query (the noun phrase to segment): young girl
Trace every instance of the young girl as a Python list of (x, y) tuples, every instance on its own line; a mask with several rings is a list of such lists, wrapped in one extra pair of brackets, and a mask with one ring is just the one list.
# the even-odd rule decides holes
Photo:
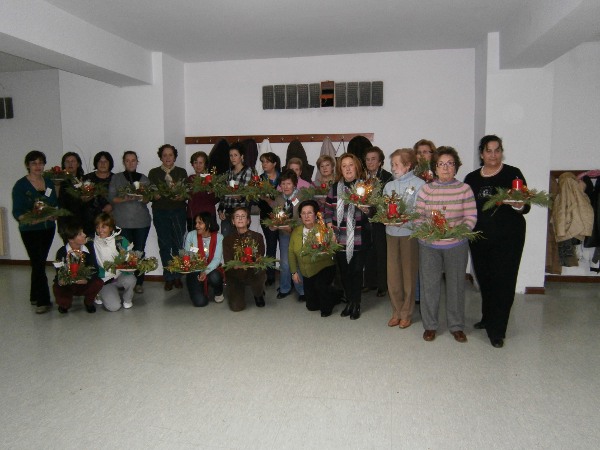
[(116, 274), (111, 272), (106, 271), (103, 267), (104, 262), (111, 262), (119, 254), (117, 244), (126, 250), (129, 245), (127, 239), (120, 237), (121, 230), (115, 231), (115, 222), (112, 216), (106, 213), (101, 213), (95, 220), (96, 234), (94, 240), (94, 248), (98, 265), (98, 274), (105, 284), (100, 292), (101, 303), (109, 311), (118, 311), (121, 307), (121, 297), (120, 299), (118, 288), (124, 288), (123, 297), (123, 308), (127, 309), (132, 307), (132, 301), (136, 279), (132, 274), (117, 270)]
[(210, 295), (214, 295), (215, 302), (220, 303), (224, 300), (223, 291), (223, 271), (220, 266), (223, 250), (223, 236), (218, 233), (218, 227), (213, 217), (207, 212), (202, 212), (195, 215), (194, 219), (195, 229), (187, 234), (184, 247), (188, 251), (192, 248), (198, 249), (198, 255), (207, 257), (208, 267), (202, 273), (191, 273), (187, 274), (186, 281), (191, 300), (194, 306), (199, 307), (207, 306)]

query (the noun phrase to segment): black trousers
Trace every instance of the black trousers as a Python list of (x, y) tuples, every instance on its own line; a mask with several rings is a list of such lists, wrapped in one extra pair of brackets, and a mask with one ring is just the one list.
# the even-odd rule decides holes
[(306, 301), (306, 308), (311, 311), (331, 312), (336, 302), (336, 295), (332, 285), (336, 270), (335, 264), (324, 269), (311, 277), (303, 277), (304, 290)]
[[(261, 224), (261, 226), (265, 239), (266, 252), (266, 256), (276, 257), (277, 248), (278, 242), (278, 230), (271, 230), (267, 227)], [(275, 268), (268, 268), (266, 271), (267, 281), (275, 281)]]
[(387, 246), (385, 229), (385, 225), (378, 223), (371, 223), (371, 230), (372, 244), (366, 252), (365, 259), (364, 282), (364, 286), (369, 287), (375, 287), (382, 291), (387, 291)]
[(336, 261), (340, 271), (342, 286), (344, 290), (345, 296), (348, 303), (353, 303), (360, 304), (361, 300), (362, 280), (363, 279), (362, 275), (364, 264), (364, 259), (365, 255), (363, 250), (355, 250), (349, 263), (347, 262), (345, 249), (340, 251), (336, 252)]
[(28, 231), (20, 231), (21, 237), (29, 257), (31, 266), (30, 299), (30, 303), (39, 306), (45, 306), (51, 304), (50, 294), (45, 266), (49, 251), (52, 244), (56, 228), (52, 227), (51, 229)]
[(475, 241), (470, 243), (471, 254), (476, 275), (480, 286), (482, 299), (482, 322), (485, 324), (488, 336), (492, 339), (505, 338), (506, 331), (511, 309), (514, 299), (518, 273), (525, 239), (525, 232), (523, 228), (522, 233), (514, 233)]

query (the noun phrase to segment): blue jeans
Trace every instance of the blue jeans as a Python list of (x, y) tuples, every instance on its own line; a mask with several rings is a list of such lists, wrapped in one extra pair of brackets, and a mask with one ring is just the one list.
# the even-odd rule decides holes
[[(133, 243), (133, 250), (144, 252), (147, 239), (148, 235), (149, 235), (150, 227), (143, 228), (122, 228), (121, 236), (127, 239), (131, 243)], [(136, 276), (136, 285), (142, 285), (144, 281), (144, 274)]]
[[(280, 285), (279, 289), (281, 293), (287, 293), (291, 291), (292, 284), (292, 280), (289, 263), (289, 250), (290, 234), (279, 232), (280, 268)], [(304, 288), (303, 284), (298, 284), (294, 283), (294, 287), (299, 295), (304, 295)], [(300, 280), (302, 280), (302, 276), (298, 270), (298, 275), (300, 276)]]
[(153, 209), (153, 220), (157, 235), (160, 256), (163, 267), (163, 274), (165, 281), (173, 281), (176, 279), (181, 278), (181, 274), (171, 272), (165, 269), (171, 260), (173, 255), (178, 255), (180, 249), (183, 249), (186, 230), (186, 213), (185, 209), (166, 210)]
[(195, 307), (206, 307), (209, 301), (209, 296), (222, 295), (223, 293), (223, 276), (219, 270), (214, 270), (207, 275), (208, 287), (208, 295), (205, 295), (204, 288), (204, 282), (199, 282), (198, 277), (199, 273), (191, 273), (186, 275), (186, 282), (191, 301)]

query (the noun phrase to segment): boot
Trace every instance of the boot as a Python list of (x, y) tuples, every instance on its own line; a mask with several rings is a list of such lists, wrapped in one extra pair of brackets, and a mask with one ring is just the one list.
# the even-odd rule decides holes
[(350, 315), (350, 319), (353, 320), (355, 320), (359, 318), (361, 314), (360, 309), (360, 304), (356, 303), (354, 303)]
[(352, 303), (347, 303), (345, 308), (344, 309), (341, 313), (341, 315), (342, 317), (346, 317), (350, 315), (354, 304)]

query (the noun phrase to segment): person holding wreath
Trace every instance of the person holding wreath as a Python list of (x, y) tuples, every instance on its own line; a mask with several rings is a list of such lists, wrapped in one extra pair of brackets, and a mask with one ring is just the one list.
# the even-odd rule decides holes
[(477, 329), (485, 329), (493, 347), (498, 348), (503, 347), (511, 308), (514, 300), (517, 278), (525, 240), (526, 222), (523, 216), (529, 212), (531, 206), (521, 203), (504, 203), (495, 208), (484, 211), (483, 206), (489, 198), (495, 194), (498, 188), (511, 189), (514, 179), (519, 179), (526, 186), (525, 178), (519, 169), (503, 163), (503, 150), (502, 139), (494, 135), (486, 135), (480, 141), (479, 148), (481, 168), (470, 173), (465, 177), (465, 181), (473, 190), (477, 205), (477, 222), (474, 231), (481, 231), (484, 238), (470, 243), (473, 265), (480, 288), (482, 301), (482, 319), (473, 326)]

